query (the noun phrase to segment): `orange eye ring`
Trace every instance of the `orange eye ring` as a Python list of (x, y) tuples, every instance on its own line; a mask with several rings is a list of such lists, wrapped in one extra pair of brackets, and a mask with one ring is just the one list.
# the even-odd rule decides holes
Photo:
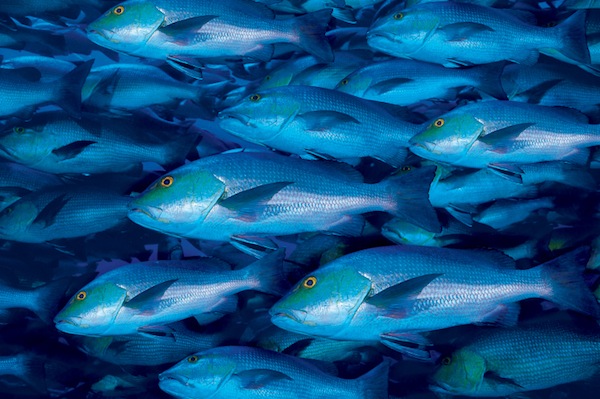
[(82, 301), (86, 299), (87, 295), (88, 294), (84, 291), (80, 291), (76, 296), (76, 298), (78, 301)]
[(18, 134), (21, 134), (25, 132), (25, 128), (20, 126), (18, 126), (13, 128), (13, 131)]
[(412, 169), (411, 166), (403, 166), (401, 169), (401, 170), (406, 172), (411, 170)]
[(344, 79), (340, 82), (342, 86), (343, 85), (347, 85), (349, 82), (349, 80), (348, 79)]
[(189, 363), (195, 363), (199, 360), (198, 356), (194, 355), (187, 357), (188, 364)]
[(396, 20), (401, 20), (403, 17), (403, 13), (399, 12), (395, 14), (394, 13), (393, 18)]
[(437, 119), (434, 123), (434, 126), (439, 128), (443, 126), (444, 126), (445, 122), (446, 121), (442, 118)]
[(441, 360), (441, 364), (445, 366), (447, 366), (451, 364), (452, 363), (452, 359), (449, 357), (445, 357)]
[(169, 187), (172, 185), (174, 180), (172, 176), (164, 176), (166, 177), (162, 178), (160, 182), (161, 186), (168, 188)]
[(303, 287), (308, 288), (308, 289), (312, 288), (316, 285), (317, 281), (317, 278), (313, 276), (309, 276), (311, 277), (306, 278), (304, 282), (303, 283)]
[(116, 15), (120, 15), (124, 13), (125, 9), (121, 4), (113, 9), (113, 13)]
[(249, 97), (250, 101), (256, 102), (260, 100), (262, 98), (260, 94), (254, 94)]

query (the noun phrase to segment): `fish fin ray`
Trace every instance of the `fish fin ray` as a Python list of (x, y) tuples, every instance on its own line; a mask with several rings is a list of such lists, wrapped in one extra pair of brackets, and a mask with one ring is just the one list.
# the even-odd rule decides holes
[(123, 306), (129, 308), (136, 309), (144, 312), (148, 312), (152, 313), (160, 302), (164, 294), (170, 286), (179, 279), (173, 279), (158, 284), (151, 287), (138, 294), (124, 303)]
[(219, 205), (235, 213), (235, 218), (249, 222), (256, 221), (272, 198), (276, 194), (289, 185), (293, 184), (293, 182), (277, 182), (259, 186), (240, 192), (218, 202)]

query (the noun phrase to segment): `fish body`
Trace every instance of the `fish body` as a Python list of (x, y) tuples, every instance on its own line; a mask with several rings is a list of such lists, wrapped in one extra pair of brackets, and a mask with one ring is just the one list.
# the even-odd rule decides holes
[(431, 232), (407, 222), (400, 218), (394, 218), (382, 225), (381, 234), (394, 243), (405, 245), (412, 245), (440, 247), (456, 244), (461, 242), (461, 235), (466, 235), (470, 232), (463, 225), (444, 227), (440, 233)]
[(199, 100), (203, 93), (203, 88), (175, 80), (159, 68), (150, 65), (130, 64), (113, 64), (92, 69), (83, 87), (82, 101), (85, 106), (95, 108), (126, 111), (138, 109), (153, 105), (163, 104), (167, 105), (176, 104), (183, 100)]
[[(77, 66), (71, 62), (50, 57), (33, 55), (29, 56), (25, 56), (13, 57), (9, 59), (4, 59), (0, 65), (0, 68), (12, 69), (16, 69), (32, 67), (37, 68), (41, 74), (41, 81), (50, 82), (54, 81), (65, 75), (74, 69)], [(89, 73), (87, 78), (89, 78)]]
[(159, 375), (159, 385), (162, 390), (176, 397), (249, 398), (288, 398), (292, 396), (296, 398), (316, 398), (323, 399), (338, 396), (354, 399), (371, 399), (387, 397), (387, 376), (388, 364), (384, 363), (359, 378), (352, 380), (339, 378), (325, 372), (306, 360), (258, 348), (225, 346), (204, 351), (189, 357)]
[(600, 130), (597, 125), (589, 125), (585, 116), (576, 111), (508, 101), (484, 101), (466, 105), (445, 114), (411, 139), (411, 151), (424, 158), (463, 167), (484, 168), (491, 165), (512, 163), (525, 164), (553, 161), (565, 161), (582, 165), (588, 161), (590, 147), (600, 144)]
[(128, 197), (114, 191), (107, 190), (101, 187), (65, 185), (36, 191), (23, 197), (0, 212), (0, 237), (4, 239), (32, 243), (41, 243), (58, 239), (80, 237), (106, 230), (126, 221)]
[[(135, 223), (171, 235), (225, 241), (234, 239), (243, 241), (244, 237), (294, 234), (303, 232), (326, 231), (342, 235), (359, 235), (363, 225), (360, 214), (372, 211), (383, 211), (419, 218), (416, 222), (431, 228), (437, 228), (437, 219), (425, 196), (420, 195), (428, 189), (433, 170), (425, 170), (408, 178), (399, 177), (376, 184), (364, 184), (361, 176), (349, 166), (337, 163), (307, 161), (269, 153), (234, 151), (198, 160), (170, 172), (157, 181), (131, 202), (129, 216)], [(419, 209), (418, 215), (410, 209)]]
[(505, 230), (513, 225), (524, 221), (534, 214), (542, 210), (548, 210), (554, 208), (554, 202), (552, 198), (542, 198), (516, 201), (506, 200), (501, 200), (496, 202), (476, 215), (472, 218), (479, 223), (485, 224), (499, 231)]
[(282, 253), (278, 251), (240, 270), (232, 271), (227, 264), (208, 258), (188, 262), (184, 261), (160, 261), (131, 264), (110, 271), (98, 277), (80, 290), (54, 318), (56, 326), (60, 331), (72, 334), (97, 336), (134, 334), (152, 326), (167, 324), (194, 316), (202, 317), (204, 322), (213, 321), (228, 313), (234, 312), (237, 306), (237, 299), (234, 295), (239, 292), (252, 289), (274, 294), (278, 294), (282, 280), (281, 267)]
[(35, 288), (25, 288), (11, 282), (2, 280), (0, 294), (1, 311), (8, 311), (14, 309), (28, 309), (45, 322), (50, 322), (54, 312), (64, 294), (69, 282), (65, 279), (59, 279)]
[(27, 68), (10, 69), (0, 68), (0, 95), (2, 99), (0, 117), (16, 116), (25, 119), (29, 118), (38, 107), (48, 104), (57, 104), (73, 116), (78, 116), (80, 111), (81, 89), (91, 67), (91, 62), (86, 62), (50, 84), (41, 80), (41, 74), (39, 70), (33, 67)]
[(215, 60), (248, 58), (264, 61), (270, 60), (273, 52), (272, 45), (276, 43), (292, 43), (326, 61), (332, 60), (332, 51), (323, 35), (330, 17), (330, 11), (325, 10), (317, 13), (291, 19), (275, 19), (272, 11), (249, 0), (228, 0), (216, 2), (200, 2), (189, 0), (179, 0), (174, 2), (166, 0), (129, 0), (112, 9), (88, 26), (87, 30), (89, 39), (101, 46), (132, 55), (165, 60), (169, 58), (180, 60), (188, 58)]
[(218, 346), (226, 338), (224, 333), (205, 333), (188, 330), (182, 323), (172, 323), (162, 332), (166, 336), (146, 335), (142, 334), (94, 337), (81, 337), (81, 349), (88, 354), (113, 364), (151, 366), (177, 362), (186, 356), (196, 352)]
[(304, 86), (285, 86), (257, 92), (247, 97), (237, 104), (220, 112), (220, 126), (229, 132), (250, 142), (309, 158), (319, 158), (344, 160), (368, 156), (381, 160), (394, 166), (398, 166), (404, 161), (409, 140), (421, 127), (403, 120), (393, 115), (378, 104), (343, 93), (327, 89)]
[(445, 358), (433, 377), (430, 389), (441, 394), (477, 397), (504, 397), (518, 393), (550, 388), (561, 384), (588, 379), (597, 373), (600, 359), (600, 335), (597, 330), (580, 331), (566, 323), (550, 323), (546, 322), (517, 328), (489, 330), (479, 334), (466, 345)]
[[(427, 354), (403, 347), (402, 342), (423, 344), (424, 340), (418, 333), (467, 324), (488, 324), (515, 325), (520, 310), (516, 302), (528, 298), (544, 298), (565, 306), (575, 308), (585, 313), (598, 314), (598, 305), (585, 285), (575, 260), (582, 253), (572, 253), (532, 269), (517, 271), (513, 260), (495, 252), (412, 246), (392, 246), (368, 249), (347, 255), (330, 262), (301, 280), (293, 289), (270, 309), (272, 323), (281, 328), (298, 333), (341, 340), (378, 340), (394, 349), (414, 356), (427, 358)], [(566, 281), (578, 282), (570, 286)]]
[(397, 57), (413, 59), (440, 64), (449, 67), (482, 64), (506, 60), (529, 65), (536, 63), (540, 52), (551, 54), (556, 50), (564, 56), (583, 63), (589, 63), (589, 53), (587, 49), (585, 35), (585, 14), (581, 12), (575, 14), (554, 28), (542, 28), (535, 25), (536, 21), (533, 15), (529, 16), (475, 4), (470, 4), (448, 1), (419, 4), (407, 9), (397, 9), (375, 21), (369, 30), (367, 38), (369, 45), (375, 49)]
[(336, 86), (336, 90), (351, 94), (368, 100), (379, 101), (402, 106), (409, 105), (430, 99), (451, 101), (456, 99), (461, 89), (468, 87), (474, 87), (495, 97), (501, 99), (506, 98), (499, 77), (503, 68), (501, 64), (472, 67), (467, 69), (459, 69), (445, 68), (439, 65), (404, 59), (396, 59), (373, 63), (358, 69), (342, 79)]
[(92, 114), (86, 114), (84, 119), (76, 120), (61, 112), (50, 111), (36, 114), (30, 121), (11, 123), (4, 127), (4, 135), (0, 137), (0, 156), (35, 169), (51, 173), (86, 173), (90, 174), (128, 171), (139, 167), (141, 162), (152, 161), (163, 165), (182, 161), (196, 139), (195, 134), (186, 127), (141, 115), (137, 117), (124, 119), (114, 118), (105, 118)]

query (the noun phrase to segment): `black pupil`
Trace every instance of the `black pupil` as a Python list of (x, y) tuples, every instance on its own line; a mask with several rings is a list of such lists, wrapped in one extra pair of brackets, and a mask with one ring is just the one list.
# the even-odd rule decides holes
[(169, 185), (171, 184), (171, 180), (169, 179), (165, 179), (164, 181), (164, 185), (168, 186)]
[(308, 279), (310, 280), (307, 280), (306, 284), (309, 286), (312, 286), (314, 283), (312, 279)]
[(84, 295), (85, 294), (81, 293), (79, 294), (79, 298), (83, 299)]

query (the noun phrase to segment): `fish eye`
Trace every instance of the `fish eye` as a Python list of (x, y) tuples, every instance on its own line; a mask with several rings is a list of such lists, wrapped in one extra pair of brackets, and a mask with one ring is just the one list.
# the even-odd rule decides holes
[(341, 84), (342, 85), (347, 85), (349, 81), (348, 79), (344, 79), (340, 82)]
[(76, 295), (76, 299), (80, 301), (82, 301), (87, 298), (87, 293), (85, 291), (81, 291)]
[(444, 125), (445, 121), (443, 118), (441, 118), (437, 119), (434, 123), (434, 126), (440, 128), (438, 127), (442, 127)]
[(258, 94), (254, 94), (249, 97), (250, 100), (255, 102), (260, 100), (261, 98), (262, 97)]
[(198, 356), (194, 355), (187, 357), (187, 361), (190, 363), (195, 363), (199, 360)]
[(407, 172), (405, 171), (410, 171), (412, 169), (411, 166), (403, 166), (401, 169), (401, 170)]
[(451, 364), (452, 363), (452, 359), (449, 357), (445, 357), (441, 360), (441, 364), (445, 366), (447, 366)]
[(265, 75), (265, 80), (268, 81), (272, 78), (270, 77), (272, 76), (268, 75), (266, 77)]
[(25, 128), (20, 126), (18, 126), (13, 128), (13, 131), (18, 134), (21, 134), (25, 132)]
[(403, 17), (404, 16), (403, 13), (399, 12), (395, 14), (394, 13), (393, 18), (396, 20), (401, 20)]
[(312, 288), (316, 285), (317, 281), (316, 277), (312, 276), (309, 277), (304, 280), (303, 285), (306, 288)]
[(169, 176), (165, 176), (167, 177), (162, 178), (160, 184), (164, 187), (170, 187), (173, 183), (174, 180), (173, 177)]
[(125, 10), (125, 8), (121, 5), (114, 8), (113, 13), (116, 15), (122, 15)]

